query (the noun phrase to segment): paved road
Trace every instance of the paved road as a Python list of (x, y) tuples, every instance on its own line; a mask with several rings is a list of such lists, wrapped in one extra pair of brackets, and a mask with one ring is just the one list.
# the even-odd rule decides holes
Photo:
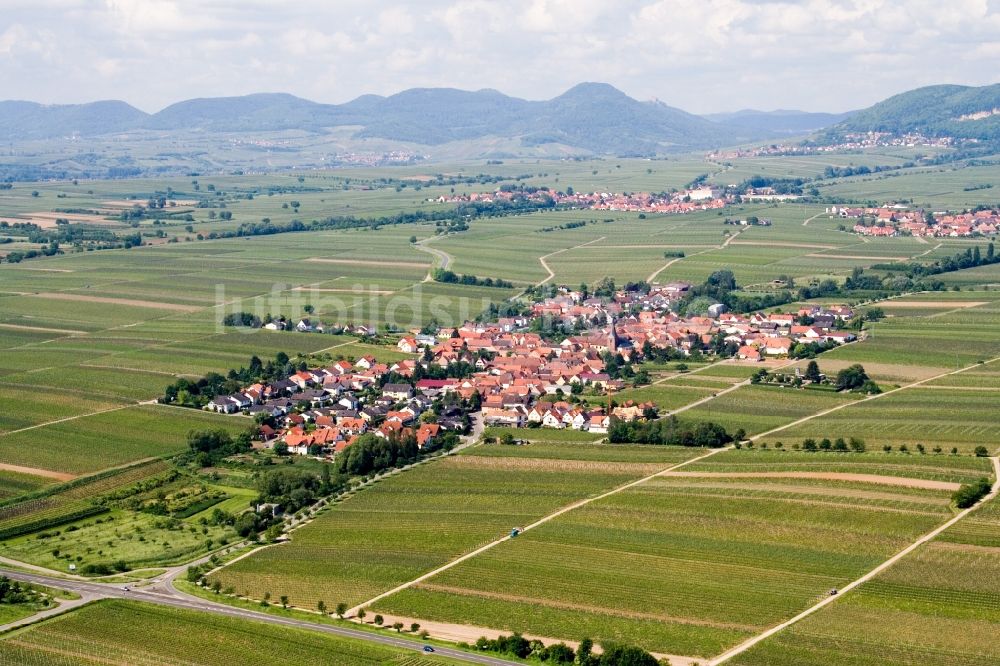
[[(422, 653), (424, 644), (387, 633), (375, 633), (338, 626), (319, 624), (297, 619), (282, 617), (214, 602), (160, 587), (145, 589), (132, 589), (126, 592), (121, 585), (100, 584), (88, 581), (70, 580), (0, 568), (0, 573), (14, 580), (48, 586), (73, 591), (88, 599), (118, 598), (203, 612), (317, 632), (380, 644), (385, 646)], [(465, 662), (498, 666), (511, 666), (514, 662), (483, 654), (476, 654), (446, 647), (435, 646), (435, 654)]]

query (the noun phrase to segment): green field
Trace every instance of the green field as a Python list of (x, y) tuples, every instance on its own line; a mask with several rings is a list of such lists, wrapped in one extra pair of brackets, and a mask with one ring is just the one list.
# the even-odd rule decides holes
[(264, 662), (271, 664), (339, 663), (348, 664), (405, 664), (414, 666), (456, 662), (437, 657), (303, 630), (128, 601), (115, 600), (96, 603), (5, 637), (0, 642), (0, 662), (28, 666), (80, 666), (112, 663), (217, 666)]
[(976, 511), (869, 582), (811, 616), (729, 661), (742, 666), (782, 665), (811, 666), (834, 663), (852, 666), (867, 666), (874, 663), (898, 666), (920, 663), (930, 666), (1000, 663), (1000, 650), (995, 639), (1000, 628), (1000, 542), (995, 538), (1000, 530), (996, 500)]
[(344, 601), (352, 606), (417, 576), (563, 506), (655, 472), (699, 452), (660, 446), (634, 460), (634, 447), (589, 447), (574, 459), (553, 458), (554, 450), (578, 445), (546, 444), (537, 458), (534, 444), (521, 447), (480, 447), (467, 454), (423, 465), (412, 471), (379, 482), (336, 505), (293, 534), (292, 543), (271, 547), (223, 569), (216, 577), (239, 594), (258, 599), (266, 592), (289, 595), (291, 605), (312, 609), (320, 599), (331, 606)]
[(579, 508), (375, 605), (376, 609), (399, 615), (515, 630), (562, 639), (592, 638), (630, 642), (661, 653), (709, 657), (814, 603), (828, 591), (858, 576), (950, 516), (947, 493), (936, 491), (910, 492), (872, 484), (854, 485), (791, 479), (732, 479), (663, 477)]

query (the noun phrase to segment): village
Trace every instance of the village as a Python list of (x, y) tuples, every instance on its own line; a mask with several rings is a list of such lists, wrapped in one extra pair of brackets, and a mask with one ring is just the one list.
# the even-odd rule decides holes
[(895, 204), (889, 204), (873, 208), (829, 206), (826, 211), (828, 214), (858, 221), (851, 230), (857, 234), (869, 237), (891, 237), (904, 236), (929, 237), (966, 237), (995, 235), (1000, 228), (1000, 210), (983, 210), (959, 213), (943, 212), (928, 214), (921, 210), (911, 210), (906, 206)]
[(705, 210), (721, 209), (735, 200), (726, 195), (723, 187), (702, 185), (668, 193), (649, 193), (645, 192), (623, 193), (594, 192), (588, 193), (577, 193), (568, 187), (566, 192), (558, 192), (546, 188), (528, 189), (499, 189), (493, 192), (458, 194), (427, 199), (434, 203), (457, 203), (509, 201), (517, 197), (526, 197), (532, 201), (551, 200), (555, 205), (592, 210), (668, 214), (681, 214)]
[[(563, 286), (554, 290), (554, 295), (535, 301), (524, 315), (437, 329), (434, 333), (414, 331), (398, 339), (397, 350), (414, 357), (383, 364), (370, 355), (298, 371), (279, 381), (252, 384), (236, 394), (217, 396), (204, 409), (256, 418), (260, 425), (260, 446), (302, 455), (333, 456), (345, 450), (360, 436), (368, 433), (386, 440), (414, 439), (419, 450), (435, 448), (447, 439), (452, 445), (473, 426), (568, 429), (606, 435), (613, 420), (636, 421), (660, 416), (657, 404), (630, 400), (615, 402), (615, 393), (650, 382), (641, 366), (644, 361), (715, 357), (750, 363), (783, 358), (806, 358), (857, 338), (854, 332), (843, 328), (855, 313), (847, 306), (808, 306), (793, 312), (733, 314), (713, 305), (706, 316), (681, 317), (672, 310), (691, 288), (689, 283), (675, 282), (637, 290), (618, 290), (605, 299)], [(295, 329), (308, 330), (304, 319)]]

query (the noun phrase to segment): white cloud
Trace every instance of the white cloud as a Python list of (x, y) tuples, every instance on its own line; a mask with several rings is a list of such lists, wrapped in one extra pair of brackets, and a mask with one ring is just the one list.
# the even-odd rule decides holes
[(337, 103), (365, 93), (389, 94), (413, 86), (489, 87), (533, 99), (552, 97), (581, 80), (604, 80), (643, 100), (654, 97), (695, 112), (750, 106), (840, 110), (866, 105), (889, 94), (930, 82), (992, 83), (1000, 78), (1000, 0), (619, 0), (425, 0), (420, 3), (386, 0), (115, 0), (0, 0), (0, 88), (6, 96), (52, 101), (122, 98), (152, 110), (186, 97), (280, 90)]

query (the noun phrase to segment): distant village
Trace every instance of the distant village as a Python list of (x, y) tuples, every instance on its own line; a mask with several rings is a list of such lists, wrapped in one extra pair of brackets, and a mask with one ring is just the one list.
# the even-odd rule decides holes
[(458, 194), (430, 198), (429, 202), (454, 204), (475, 202), (492, 203), (498, 201), (508, 201), (518, 197), (526, 197), (531, 200), (540, 202), (546, 198), (558, 205), (592, 210), (668, 214), (681, 214), (705, 210), (721, 209), (735, 200), (726, 194), (723, 187), (704, 185), (668, 193), (610, 193), (604, 192), (576, 193), (569, 187), (566, 192), (559, 192), (546, 188), (509, 190), (501, 188), (493, 192)]
[(715, 151), (705, 155), (709, 160), (727, 160), (773, 156), (794, 156), (855, 151), (884, 147), (903, 147), (907, 148), (922, 147), (947, 148), (960, 143), (975, 143), (975, 139), (956, 139), (952, 137), (929, 137), (919, 133), (909, 133), (901, 134), (871, 131), (871, 132), (845, 134), (838, 142), (829, 144), (795, 143), (773, 144)]
[(908, 206), (896, 205), (887, 205), (876, 208), (848, 207), (835, 206), (825, 209), (828, 214), (857, 221), (852, 228), (853, 233), (871, 237), (915, 236), (922, 237), (958, 237), (993, 236), (1000, 228), (1000, 211), (991, 210), (957, 213), (942, 212), (929, 214), (921, 210), (909, 210)]
[[(614, 400), (615, 393), (650, 381), (640, 381), (643, 361), (712, 356), (750, 362), (810, 355), (856, 340), (855, 333), (844, 326), (855, 314), (848, 306), (811, 306), (784, 313), (730, 314), (721, 305), (711, 306), (708, 316), (681, 317), (671, 310), (692, 286), (679, 281), (638, 291), (618, 290), (610, 297), (600, 298), (566, 287), (558, 287), (552, 296), (535, 301), (525, 314), (404, 335), (396, 342), (398, 351), (414, 356), (394, 363), (381, 363), (371, 356), (300, 370), (278, 381), (254, 383), (235, 394), (216, 396), (205, 408), (216, 412), (254, 417), (262, 424), (260, 446), (286, 448), (289, 453), (334, 457), (366, 432), (387, 440), (412, 436), (421, 450), (467, 432), (477, 418), (482, 426), (566, 428), (598, 434), (607, 434), (613, 420), (634, 421), (658, 417), (659, 407), (651, 401)], [(547, 337), (543, 330), (572, 331)], [(303, 319), (295, 329), (309, 330)]]

